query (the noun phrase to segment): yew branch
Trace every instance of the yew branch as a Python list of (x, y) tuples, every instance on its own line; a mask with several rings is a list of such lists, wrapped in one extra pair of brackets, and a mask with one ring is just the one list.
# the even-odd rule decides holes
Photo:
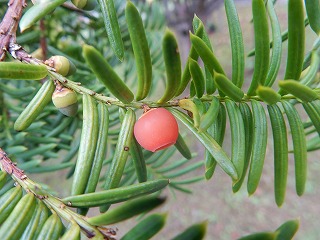
[(24, 174), (24, 171), (18, 168), (15, 163), (12, 162), (3, 149), (0, 148), (0, 166), (3, 171), (8, 173), (25, 191), (33, 193), (37, 198), (45, 203), (47, 207), (54, 211), (61, 217), (70, 222), (74, 221), (79, 225), (85, 235), (89, 238), (97, 237), (95, 238), (98, 239), (115, 240), (116, 232), (112, 228), (104, 227), (97, 227), (90, 224), (86, 221), (86, 217), (82, 216), (77, 213), (72, 211), (63, 204), (59, 198), (53, 196), (41, 187), (41, 186), (30, 179)]
[(16, 42), (16, 33), (18, 26), (19, 21), (21, 18), (23, 10), (27, 5), (26, 0), (9, 0), (8, 4), (8, 8), (0, 24), (0, 61), (3, 61), (5, 57), (6, 52), (10, 49), (10, 45), (14, 45)]

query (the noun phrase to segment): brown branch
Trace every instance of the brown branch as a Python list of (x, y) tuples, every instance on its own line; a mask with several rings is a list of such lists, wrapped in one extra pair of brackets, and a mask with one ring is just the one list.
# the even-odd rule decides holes
[(8, 8), (0, 24), (0, 61), (3, 61), (5, 57), (6, 52), (9, 50), (10, 46), (16, 43), (16, 33), (18, 26), (19, 21), (22, 15), (23, 10), (27, 5), (26, 0), (9, 0), (8, 7)]
[(13, 175), (17, 178), (23, 180), (24, 180), (28, 177), (24, 174), (24, 171), (18, 168), (15, 163), (14, 163), (10, 160), (5, 152), (0, 148), (0, 158), (1, 164), (0, 164), (3, 171), (7, 172), (8, 174)]
[(40, 44), (42, 52), (43, 59), (47, 59), (47, 43), (45, 34), (46, 28), (45, 23), (43, 19), (41, 19), (40, 22)]

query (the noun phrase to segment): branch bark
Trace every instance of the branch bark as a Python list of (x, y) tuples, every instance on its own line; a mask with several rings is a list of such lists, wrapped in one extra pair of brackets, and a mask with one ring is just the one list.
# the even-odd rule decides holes
[(9, 173), (7, 174), (13, 175), (17, 178), (21, 180), (25, 180), (27, 177), (24, 173), (24, 171), (18, 168), (15, 163), (14, 163), (10, 160), (5, 152), (0, 148), (0, 163), (1, 169), (5, 172)]
[(6, 52), (10, 49), (10, 45), (14, 45), (16, 42), (16, 33), (18, 26), (19, 21), (21, 18), (23, 10), (27, 5), (26, 0), (9, 0), (8, 4), (8, 8), (0, 24), (0, 61), (3, 61), (5, 57)]

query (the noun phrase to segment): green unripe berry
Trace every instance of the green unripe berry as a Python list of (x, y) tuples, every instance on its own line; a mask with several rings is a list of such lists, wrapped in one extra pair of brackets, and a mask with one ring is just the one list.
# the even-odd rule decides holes
[(63, 56), (52, 56), (52, 57), (48, 59), (45, 63), (49, 66), (55, 69), (57, 73), (61, 74), (63, 76), (68, 76), (73, 74), (76, 70), (76, 68), (74, 64), (67, 58)]
[(94, 9), (96, 5), (96, 1), (94, 0), (72, 0), (72, 2), (77, 8), (89, 11)]
[(53, 103), (61, 113), (67, 116), (71, 117), (76, 115), (78, 108), (77, 96), (75, 92), (67, 88), (59, 86), (57, 86), (52, 96), (52, 99)]

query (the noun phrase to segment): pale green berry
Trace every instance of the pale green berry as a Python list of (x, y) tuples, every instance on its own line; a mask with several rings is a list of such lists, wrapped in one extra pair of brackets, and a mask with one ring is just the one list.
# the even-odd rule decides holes
[(60, 87), (57, 87), (52, 96), (52, 99), (53, 103), (61, 113), (67, 116), (71, 117), (76, 115), (78, 108), (77, 96), (75, 92), (67, 88), (58, 86)]

